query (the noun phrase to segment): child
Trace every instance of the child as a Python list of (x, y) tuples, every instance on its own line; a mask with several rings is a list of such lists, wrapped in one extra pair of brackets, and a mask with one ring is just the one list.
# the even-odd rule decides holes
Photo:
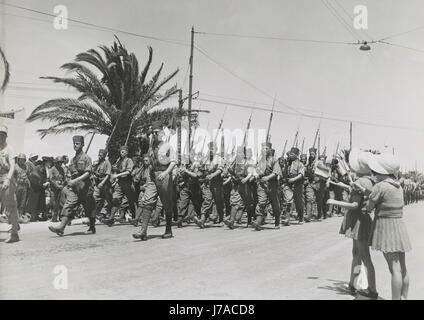
[(396, 175), (399, 169), (399, 164), (393, 155), (386, 154), (376, 155), (370, 158), (368, 164), (373, 173), (377, 181), (369, 197), (367, 208), (369, 212), (375, 208), (375, 217), (371, 241), (371, 246), (373, 250), (382, 251), (388, 265), (391, 274), (392, 300), (407, 299), (409, 284), (409, 277), (406, 266), (405, 257), (405, 252), (411, 251), (411, 246), (407, 231), (402, 219), (404, 202), (402, 187), (396, 179)]

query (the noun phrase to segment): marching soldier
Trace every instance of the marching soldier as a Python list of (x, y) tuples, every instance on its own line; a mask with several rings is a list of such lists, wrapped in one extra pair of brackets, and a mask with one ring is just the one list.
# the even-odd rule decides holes
[(314, 205), (316, 204), (316, 199), (319, 188), (314, 180), (314, 172), (316, 161), (316, 153), (317, 149), (313, 148), (309, 148), (309, 158), (307, 163), (305, 167), (305, 193), (306, 211), (305, 222), (310, 222), (312, 218)]
[(16, 196), (18, 212), (18, 218), (20, 223), (26, 222), (25, 212), (29, 189), (30, 187), (30, 182), (28, 178), (26, 162), (26, 158), (25, 154), (20, 153), (16, 158), (15, 170), (16, 184)]
[(198, 226), (203, 229), (205, 226), (206, 219), (209, 218), (213, 208), (213, 204), (215, 203), (218, 216), (213, 218), (214, 222), (223, 223), (224, 212), (223, 203), (222, 183), (223, 183), (221, 175), (224, 169), (223, 166), (223, 162), (220, 156), (214, 152), (217, 150), (217, 144), (213, 142), (208, 143), (209, 151), (206, 159), (201, 167), (201, 178), (200, 178), (203, 202), (201, 208), (201, 218), (199, 219), (195, 216), (195, 221)]
[(93, 189), (91, 183), (90, 177), (92, 170), (92, 163), (91, 159), (87, 154), (83, 152), (84, 140), (84, 136), (73, 136), (73, 144), (75, 152), (75, 156), (72, 158), (69, 169), (69, 171), (72, 179), (67, 182), (67, 197), (61, 213), (61, 221), (58, 227), (49, 226), (49, 230), (61, 236), (63, 236), (66, 225), (72, 218), (80, 204), (82, 204), (85, 213), (89, 218), (89, 228), (86, 233), (95, 233), (95, 216), (96, 212), (95, 207), (95, 201), (93, 195)]
[(303, 165), (298, 158), (299, 154), (299, 148), (294, 147), (289, 151), (288, 162), (288, 178), (286, 184), (288, 188), (290, 188), (293, 195), (293, 198), (297, 214), (298, 222), (299, 224), (303, 224), (304, 207), (303, 194), (303, 178), (305, 174), (305, 170)]
[[(128, 203), (128, 207), (130, 212), (133, 219), (135, 218), (135, 192), (132, 185), (132, 178), (131, 174), (134, 166), (132, 159), (128, 157), (128, 147), (125, 145), (120, 147), (120, 156), (115, 164), (117, 167), (117, 174), (112, 175), (112, 179), (117, 181), (113, 190), (112, 207), (109, 218), (104, 220), (104, 223), (109, 226), (112, 226), (115, 221), (115, 215), (118, 210), (123, 207), (123, 201), (125, 196)], [(124, 211), (122, 210), (119, 220), (122, 222), (124, 218)]]
[[(320, 221), (327, 218), (327, 207), (326, 203), (329, 197), (327, 178), (314, 175), (314, 189), (316, 197), (317, 210), (318, 214), (318, 221)], [(328, 171), (328, 168), (325, 163), (327, 157), (323, 154), (319, 156), (317, 163), (316, 161), (315, 170), (320, 168), (325, 171)]]
[(278, 198), (278, 177), (282, 177), (281, 169), (271, 150), (272, 146), (269, 142), (262, 143), (262, 144), (261, 158), (258, 162), (256, 169), (258, 175), (256, 180), (257, 188), (257, 203), (255, 211), (256, 221), (252, 221), (252, 226), (258, 231), (262, 230), (262, 223), (266, 214), (266, 209), (268, 204), (271, 204), (273, 213), (275, 220), (275, 229), (280, 229), (280, 215), (281, 213)]
[(230, 219), (224, 221), (230, 229), (234, 229), (235, 221), (240, 221), (244, 209), (248, 210), (248, 221), (253, 215), (252, 208), (253, 204), (249, 196), (247, 188), (248, 188), (247, 184), (250, 179), (252, 175), (252, 172), (248, 172), (248, 168), (247, 161), (244, 154), (244, 146), (239, 146), (236, 151), (236, 156), (234, 160), (229, 169), (230, 178), (232, 178), (230, 200), (231, 210)]
[(96, 207), (96, 215), (100, 215), (103, 208), (107, 209), (106, 210), (105, 215), (108, 216), (111, 214), (112, 196), (110, 179), (112, 172), (112, 167), (110, 163), (106, 158), (107, 152), (105, 149), (100, 149), (98, 152), (98, 160), (93, 163), (92, 168), (92, 175), (91, 177), (94, 188), (93, 195), (95, 201)]
[(52, 215), (52, 222), (57, 222), (57, 219), (61, 211), (66, 200), (62, 191), (66, 183), (66, 179), (65, 172), (62, 165), (63, 160), (62, 157), (56, 157), (54, 160), (54, 166), (52, 166), (50, 170), (49, 177), (51, 194), (50, 201), (50, 205), (53, 212)]
[[(145, 155), (142, 159), (142, 163), (133, 176), (133, 180), (139, 187), (138, 199), (136, 211), (136, 218), (130, 221), (134, 226), (138, 226), (138, 223), (142, 215), (144, 209), (152, 211), (156, 205), (157, 191), (151, 192), (149, 194), (149, 190), (156, 190), (156, 186), (154, 184), (154, 179), (153, 170), (149, 156)], [(147, 194), (150, 198), (146, 198), (145, 196), (146, 189), (148, 189)]]
[(155, 121), (152, 125), (152, 140), (150, 143), (149, 153), (152, 160), (152, 167), (154, 182), (147, 185), (142, 201), (142, 211), (141, 215), (142, 223), (140, 232), (132, 235), (135, 239), (147, 240), (147, 229), (150, 218), (152, 214), (152, 206), (160, 199), (164, 209), (166, 225), (165, 232), (162, 236), (163, 239), (168, 239), (173, 237), (172, 233), (173, 201), (174, 201), (172, 191), (173, 184), (172, 177), (172, 172), (177, 162), (176, 155), (169, 144), (163, 141), (164, 133), (163, 126), (159, 121)]
[(200, 162), (194, 161), (188, 169), (183, 164), (180, 168), (178, 178), (179, 197), (178, 204), (178, 213), (179, 217), (178, 224), (181, 227), (184, 218), (187, 223), (195, 216), (191, 216), (189, 212), (189, 206), (190, 200), (193, 205), (194, 209), (193, 214), (198, 217), (202, 216), (201, 215), (201, 210), (202, 202), (201, 189), (199, 181), (199, 177), (200, 173), (199, 170)]
[(18, 214), (15, 191), (16, 187), (16, 184), (14, 176), (15, 164), (13, 148), (6, 143), (8, 130), (6, 126), (0, 125), (0, 202), (5, 208), (9, 216), (9, 220), (12, 226), (10, 237), (4, 243), (11, 243), (19, 241), (18, 231), (19, 229), (18, 218)]
[(231, 191), (233, 186), (232, 182), (232, 178), (229, 172), (230, 161), (229, 156), (230, 155), (227, 155), (227, 159), (224, 160), (223, 173), (222, 171), (223, 187), (223, 199), (225, 212), (225, 216), (229, 218), (231, 211)]

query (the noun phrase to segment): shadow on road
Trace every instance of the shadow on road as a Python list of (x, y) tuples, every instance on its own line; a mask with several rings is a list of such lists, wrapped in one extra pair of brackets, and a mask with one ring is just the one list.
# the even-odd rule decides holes
[[(355, 300), (370, 300), (370, 298), (363, 296), (359, 294), (353, 294), (349, 291), (348, 286), (348, 282), (344, 281), (335, 280), (331, 279), (326, 280), (331, 282), (331, 284), (324, 286), (319, 286), (316, 288), (320, 289), (329, 290), (335, 292), (339, 295), (352, 296), (354, 301)], [(306, 279), (312, 279), (314, 280), (319, 278), (317, 277), (309, 277)], [(384, 300), (384, 299), (380, 297), (379, 296), (377, 300)]]

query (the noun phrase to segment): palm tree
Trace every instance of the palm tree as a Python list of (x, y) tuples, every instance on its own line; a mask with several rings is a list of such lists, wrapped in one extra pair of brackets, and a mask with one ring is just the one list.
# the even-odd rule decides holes
[[(73, 77), (41, 77), (45, 79), (50, 79), (57, 83), (62, 83), (75, 89), (81, 94), (77, 99), (61, 98), (50, 100), (35, 108), (26, 121), (30, 122), (40, 120), (47, 120), (54, 123), (49, 128), (37, 130), (43, 139), (46, 135), (78, 131), (87, 131), (109, 136), (107, 146), (109, 157), (113, 160), (117, 158), (119, 146), (127, 143), (131, 154), (138, 150), (138, 145), (135, 133), (155, 119), (167, 122), (177, 116), (177, 108), (170, 108), (148, 112), (168, 99), (178, 91), (176, 84), (162, 93), (160, 92), (168, 82), (174, 78), (179, 69), (160, 79), (163, 67), (163, 63), (148, 81), (147, 75), (152, 62), (153, 49), (148, 47), (148, 59), (140, 73), (138, 60), (133, 53), (129, 53), (116, 36), (116, 40), (110, 48), (103, 46), (98, 47), (103, 51), (103, 56), (97, 51), (92, 49), (77, 55), (73, 62), (64, 64), (61, 68), (71, 73)], [(90, 68), (83, 64), (87, 64)]]
[(5, 90), (10, 78), (9, 65), (9, 64), (2, 49), (0, 48), (0, 54), (2, 62), (4, 66), (4, 75), (3, 80), (0, 86), (0, 92)]

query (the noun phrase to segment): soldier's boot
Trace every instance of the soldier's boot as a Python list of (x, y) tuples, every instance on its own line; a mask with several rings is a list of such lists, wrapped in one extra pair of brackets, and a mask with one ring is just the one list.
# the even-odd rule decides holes
[(254, 227), (256, 231), (261, 231), (262, 229), (262, 223), (264, 219), (263, 220), (263, 216), (257, 216), (257, 220), (252, 222), (252, 226)]
[(19, 240), (19, 238), (18, 233), (11, 233), (8, 239), (3, 242), (7, 243), (11, 243), (18, 242)]
[(109, 217), (106, 219), (104, 219), (104, 224), (110, 227), (114, 224), (115, 220), (115, 216), (116, 212), (120, 209), (117, 207), (112, 207)]
[(178, 228), (182, 228), (183, 226), (184, 217), (182, 216), (178, 216), (177, 225)]
[(140, 231), (139, 233), (135, 233), (132, 235), (135, 239), (139, 239), (143, 241), (146, 241), (147, 239), (147, 234), (148, 224), (152, 214), (152, 210), (148, 208), (142, 208), (141, 211), (141, 226)]
[(88, 233), (95, 234), (96, 232), (95, 224), (96, 218), (94, 217), (90, 217), (89, 220), (89, 228), (86, 232), (88, 235)]
[(136, 227), (138, 226), (138, 223), (142, 214), (142, 208), (137, 207), (136, 211), (135, 218), (130, 220), (131, 221), (128, 221)]
[(162, 236), (162, 239), (168, 239), (173, 237), (172, 232), (172, 223), (173, 215), (171, 214), (165, 214), (165, 219), (166, 223), (165, 232)]
[(199, 219), (196, 215), (194, 218), (195, 222), (201, 229), (205, 228), (205, 222), (206, 218), (205, 214), (201, 214), (201, 218)]
[(230, 218), (229, 220), (225, 219), (224, 222), (228, 227), (228, 228), (232, 230), (233, 228), (234, 230), (234, 224), (236, 220), (237, 212), (236, 210), (232, 210), (230, 214)]
[(65, 217), (65, 216), (61, 218), (61, 222), (60, 222), (59, 226), (55, 227), (56, 226), (50, 226), (48, 227), (51, 232), (55, 233), (60, 236), (63, 236), (64, 232), (64, 230), (70, 220), (69, 217)]

